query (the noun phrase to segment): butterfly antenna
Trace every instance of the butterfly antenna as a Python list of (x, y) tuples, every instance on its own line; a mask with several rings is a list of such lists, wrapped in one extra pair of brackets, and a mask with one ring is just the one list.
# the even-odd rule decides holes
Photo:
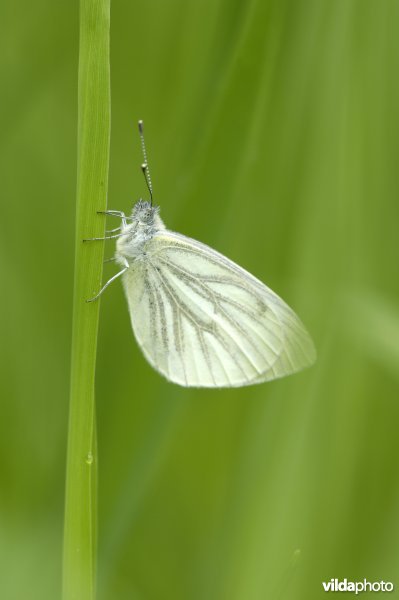
[(143, 120), (138, 120), (138, 126), (141, 143), (144, 162), (141, 166), (141, 169), (143, 173), (147, 186), (150, 195), (151, 205), (152, 207), (153, 203), (153, 191), (151, 178), (148, 165), (146, 149), (144, 137), (144, 131)]

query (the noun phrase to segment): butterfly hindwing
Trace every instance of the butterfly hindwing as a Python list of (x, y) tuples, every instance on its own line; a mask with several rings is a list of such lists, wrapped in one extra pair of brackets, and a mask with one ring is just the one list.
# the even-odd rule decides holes
[(310, 337), (296, 314), (273, 292), (249, 273), (216, 251), (201, 243), (177, 233), (162, 229), (147, 243), (145, 255), (135, 262), (123, 277), (134, 333), (146, 357), (153, 366), (168, 379), (183, 386), (206, 387), (234, 387), (267, 381), (293, 373), (313, 363), (315, 358), (315, 350)]

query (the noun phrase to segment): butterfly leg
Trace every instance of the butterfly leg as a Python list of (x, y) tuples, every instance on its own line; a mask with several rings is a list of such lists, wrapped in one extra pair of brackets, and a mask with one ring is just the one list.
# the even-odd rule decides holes
[(119, 218), (121, 218), (123, 227), (124, 226), (126, 226), (127, 222), (127, 220), (132, 220), (132, 217), (127, 217), (123, 211), (109, 210), (105, 210), (107, 211), (97, 211), (97, 214), (102, 214)]
[(120, 231), (121, 229), (121, 227), (118, 227), (113, 229), (107, 230), (105, 230), (106, 235), (107, 234), (117, 232), (115, 231)]
[(123, 232), (116, 234), (103, 237), (88, 238), (84, 239), (83, 238), (83, 242), (100, 241), (111, 239), (113, 239), (123, 236), (121, 235), (126, 235), (129, 233), (127, 232)]
[(123, 211), (111, 210), (106, 210), (104, 211), (97, 211), (97, 214), (101, 214), (123, 218), (129, 218), (131, 217), (126, 217), (125, 213)]
[(108, 280), (96, 295), (92, 298), (86, 300), (87, 303), (92, 302), (98, 299), (109, 285), (116, 279), (125, 273), (129, 267), (129, 264), (127, 260), (125, 260), (125, 267), (119, 272), (115, 274), (112, 278)]

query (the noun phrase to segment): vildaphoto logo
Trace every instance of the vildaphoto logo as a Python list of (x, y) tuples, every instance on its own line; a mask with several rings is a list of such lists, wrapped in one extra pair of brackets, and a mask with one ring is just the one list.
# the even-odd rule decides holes
[(370, 582), (366, 580), (353, 582), (346, 579), (340, 580), (334, 578), (327, 582), (322, 582), (323, 587), (325, 592), (353, 592), (356, 594), (369, 591), (374, 592), (389, 592), (393, 591), (394, 587), (393, 583), (384, 581)]

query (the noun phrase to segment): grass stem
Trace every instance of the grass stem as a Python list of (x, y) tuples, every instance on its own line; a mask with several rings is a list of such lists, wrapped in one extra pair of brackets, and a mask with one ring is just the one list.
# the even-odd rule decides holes
[(103, 243), (97, 242), (83, 244), (82, 239), (103, 236), (105, 227), (104, 218), (96, 213), (106, 209), (108, 178), (110, 131), (110, 77), (109, 52), (110, 0), (80, 0), (80, 33), (78, 99), (78, 155), (75, 260), (70, 402), (66, 480), (63, 571), (63, 600), (93, 600), (95, 596), (96, 540), (97, 523), (96, 514), (96, 483), (97, 461), (94, 388), (99, 308), (99, 301), (86, 303), (100, 288), (102, 276)]

